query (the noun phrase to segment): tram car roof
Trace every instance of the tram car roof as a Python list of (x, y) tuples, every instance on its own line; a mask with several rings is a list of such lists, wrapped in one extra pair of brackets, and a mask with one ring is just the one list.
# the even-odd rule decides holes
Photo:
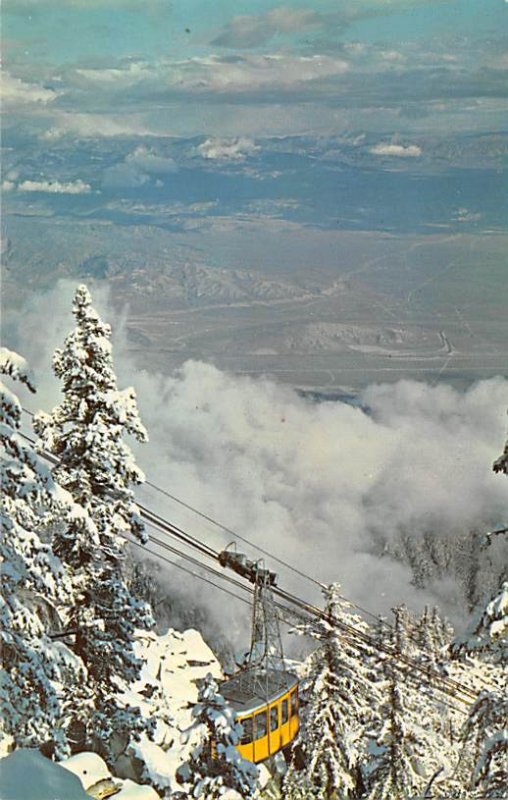
[(268, 670), (260, 674), (253, 670), (238, 673), (221, 684), (219, 691), (235, 712), (244, 715), (266, 706), (289, 691), (298, 684), (298, 677), (293, 673), (280, 670)]

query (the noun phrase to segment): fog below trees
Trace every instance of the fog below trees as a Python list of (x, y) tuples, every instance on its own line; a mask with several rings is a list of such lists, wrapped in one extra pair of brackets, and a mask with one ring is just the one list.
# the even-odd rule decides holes
[[(116, 314), (106, 294), (98, 290), (94, 296), (100, 312), (113, 323), (116, 368), (123, 385), (134, 385), (150, 442), (135, 449), (137, 459), (151, 481), (264, 548), (322, 581), (340, 580), (346, 595), (375, 613), (385, 612), (402, 601), (417, 609), (434, 602), (460, 626), (473, 605), (496, 584), (506, 558), (501, 540), (482, 552), (477, 545), (484, 533), (505, 523), (508, 493), (504, 480), (490, 469), (505, 438), (508, 382), (500, 377), (478, 382), (465, 391), (414, 381), (370, 385), (359, 397), (359, 408), (338, 401), (317, 403), (268, 378), (250, 378), (231, 374), (201, 361), (189, 361), (169, 375), (136, 367), (128, 350), (124, 316)], [(50, 354), (69, 327), (70, 296), (75, 287), (65, 283), (30, 304), (14, 343), (36, 367), (39, 387), (36, 403), (48, 411), (58, 400), (57, 386), (49, 376)], [(140, 500), (220, 550), (234, 537), (146, 486), (139, 490)], [(236, 642), (242, 639), (243, 625), (219, 591), (193, 586), (188, 592)], [(274, 562), (282, 584), (314, 600), (313, 587)], [(189, 583), (176, 569), (162, 580), (170, 593), (184, 594)], [(42, 327), (45, 337), (35, 335)]]

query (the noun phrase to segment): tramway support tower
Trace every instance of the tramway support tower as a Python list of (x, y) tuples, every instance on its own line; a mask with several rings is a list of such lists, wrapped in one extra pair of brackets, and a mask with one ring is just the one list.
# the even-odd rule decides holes
[(243, 554), (229, 548), (219, 554), (219, 562), (249, 580), (254, 586), (250, 650), (240, 671), (221, 684), (220, 692), (236, 712), (238, 721), (242, 724), (243, 733), (238, 749), (242, 756), (257, 763), (266, 759), (288, 746), (297, 734), (299, 726), (298, 711), (298, 680), (295, 674), (286, 670), (278, 616), (272, 590), (278, 580), (276, 574), (264, 568), (263, 561), (251, 561)]
[(256, 689), (263, 690), (263, 683), (271, 672), (284, 672), (284, 657), (278, 616), (271, 588), (276, 583), (270, 579), (274, 574), (264, 570), (259, 570), (256, 577), (253, 603), (251, 633), (251, 644), (247, 662), (247, 668), (244, 674), (253, 684)]

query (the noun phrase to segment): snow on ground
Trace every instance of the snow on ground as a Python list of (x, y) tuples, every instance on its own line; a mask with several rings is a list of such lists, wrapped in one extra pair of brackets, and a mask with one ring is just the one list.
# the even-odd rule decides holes
[(137, 784), (129, 780), (120, 780), (112, 776), (103, 760), (96, 754), (88, 752), (78, 754), (60, 763), (55, 763), (43, 756), (38, 750), (18, 749), (9, 755), (0, 759), (0, 800), (88, 800), (92, 797), (101, 797), (99, 790), (111, 785), (116, 787), (115, 800), (160, 800), (158, 793), (151, 787)]
[(14, 738), (10, 735), (2, 732), (3, 735), (0, 739), (0, 759), (5, 757), (13, 751), (15, 745)]
[(122, 782), (122, 790), (114, 796), (115, 800), (160, 800), (159, 794), (152, 787), (137, 784), (128, 779)]
[(85, 789), (91, 786), (101, 780), (111, 778), (110, 772), (106, 764), (98, 754), (90, 752), (82, 752), (60, 762), (63, 767), (77, 776), (80, 780)]
[[(179, 788), (175, 778), (176, 769), (185, 760), (196, 743), (193, 736), (186, 736), (185, 732), (191, 725), (191, 710), (198, 697), (197, 682), (210, 673), (216, 678), (222, 678), (222, 669), (214, 654), (204, 641), (198, 631), (191, 629), (181, 633), (170, 629), (164, 634), (158, 636), (152, 632), (138, 631), (135, 649), (136, 655), (144, 661), (140, 679), (121, 694), (122, 701), (139, 706), (146, 719), (158, 719), (153, 741), (144, 734), (139, 741), (130, 742), (127, 754), (135, 764), (137, 759), (144, 765), (142, 777), (160, 790)], [(129, 778), (123, 761), (123, 766), (119, 763), (117, 773)]]
[(185, 735), (192, 722), (191, 711), (198, 697), (197, 683), (209, 673), (218, 680), (223, 677), (221, 666), (211, 650), (203, 640), (199, 632), (191, 629), (181, 633), (170, 629), (163, 636), (140, 630), (137, 635), (136, 654), (144, 661), (140, 679), (120, 694), (120, 700), (140, 707), (145, 718), (158, 720), (153, 741), (145, 735), (137, 742), (130, 742), (126, 756), (118, 763), (113, 776), (100, 755), (89, 752), (77, 754), (59, 764), (53, 763), (34, 750), (17, 750), (0, 761), (0, 800), (88, 800), (91, 794), (113, 783), (121, 790), (115, 795), (115, 800), (158, 800), (159, 794), (149, 786), (139, 784), (131, 780), (137, 759), (142, 763), (140, 780), (149, 782), (162, 792), (166, 789), (174, 790), (178, 788), (175, 777), (176, 770), (189, 755), (196, 742), (195, 734)]
[(1, 800), (69, 800), (90, 800), (90, 796), (86, 794), (84, 789), (78, 777), (45, 757), (37, 750), (19, 749), (0, 760), (0, 796)]
[(112, 776), (106, 764), (100, 756), (91, 752), (84, 752), (75, 755), (61, 762), (61, 766), (78, 777), (83, 787), (91, 797), (101, 796), (101, 791), (114, 786), (117, 790), (114, 795), (115, 800), (160, 800), (159, 796), (153, 788), (135, 783), (130, 780), (121, 780)]

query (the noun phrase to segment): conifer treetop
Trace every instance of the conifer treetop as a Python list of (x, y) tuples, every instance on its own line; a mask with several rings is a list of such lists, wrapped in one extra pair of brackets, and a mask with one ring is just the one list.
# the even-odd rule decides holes
[(136, 404), (136, 395), (132, 386), (119, 392), (113, 366), (110, 324), (103, 322), (97, 312), (93, 307), (90, 293), (85, 285), (80, 285), (75, 292), (73, 303), (73, 313), (77, 324), (75, 329), (65, 338), (64, 347), (55, 351), (53, 359), (53, 368), (56, 376), (63, 379), (64, 403), (53, 411), (54, 422), (67, 421), (65, 413), (70, 411), (72, 406), (77, 419), (85, 420), (87, 411), (91, 422), (95, 415), (101, 413), (107, 417), (109, 422), (122, 425), (127, 432), (143, 443), (148, 440), (147, 432), (139, 417)]
[(123, 441), (124, 434), (129, 434), (143, 443), (148, 440), (147, 432), (140, 420), (134, 388), (119, 390), (113, 365), (110, 326), (102, 321), (92, 305), (92, 299), (86, 286), (80, 285), (75, 292), (73, 306), (76, 328), (66, 337), (63, 347), (56, 350), (53, 359), (53, 370), (62, 382), (63, 399), (49, 414), (41, 413), (35, 416), (34, 427), (39, 436), (39, 445), (56, 456), (60, 460), (54, 472), (60, 482), (88, 512), (103, 537), (113, 537), (129, 532), (146, 542), (138, 509), (134, 502), (132, 487), (144, 483), (145, 476), (136, 463), (130, 447)]

